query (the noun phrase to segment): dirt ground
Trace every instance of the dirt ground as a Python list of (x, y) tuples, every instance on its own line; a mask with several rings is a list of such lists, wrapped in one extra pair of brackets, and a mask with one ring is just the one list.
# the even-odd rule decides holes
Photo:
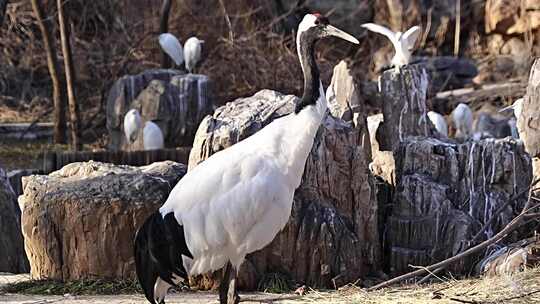
[[(0, 292), (0, 303), (21, 304), (47, 304), (51, 303), (92, 304), (139, 304), (148, 303), (142, 294), (126, 295), (112, 295), (90, 296), (75, 296), (67, 294), (63, 296), (27, 295), (17, 294), (4, 294)], [(217, 292), (186, 292), (184, 293), (169, 294), (166, 299), (166, 303), (177, 304), (183, 303), (188, 304), (219, 303)], [(267, 303), (273, 301), (265, 301), (269, 299), (272, 300), (289, 298), (295, 295), (262, 293), (241, 293), (242, 303)], [(28, 274), (16, 275), (5, 273), (0, 273), (0, 287), (6, 284), (18, 282), (31, 279)], [(294, 300), (282, 300), (278, 303), (306, 303), (306, 301)]]

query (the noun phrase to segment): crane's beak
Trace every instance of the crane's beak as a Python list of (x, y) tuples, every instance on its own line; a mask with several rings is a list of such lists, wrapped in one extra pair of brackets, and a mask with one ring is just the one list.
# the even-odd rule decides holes
[(327, 25), (325, 28), (326, 35), (329, 36), (335, 36), (355, 44), (359, 44), (359, 42), (356, 38), (349, 34), (331, 25)]

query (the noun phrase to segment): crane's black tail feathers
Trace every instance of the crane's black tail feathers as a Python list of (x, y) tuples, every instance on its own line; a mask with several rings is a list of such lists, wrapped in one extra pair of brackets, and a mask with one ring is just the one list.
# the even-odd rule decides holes
[(156, 304), (154, 297), (154, 286), (158, 277), (172, 286), (178, 286), (173, 280), (173, 275), (188, 280), (188, 274), (183, 264), (182, 255), (193, 259), (193, 257), (186, 244), (183, 227), (179, 225), (173, 213), (169, 213), (163, 217), (157, 210), (145, 222), (139, 229), (136, 234), (134, 248), (135, 263), (137, 276), (146, 297), (152, 304)]

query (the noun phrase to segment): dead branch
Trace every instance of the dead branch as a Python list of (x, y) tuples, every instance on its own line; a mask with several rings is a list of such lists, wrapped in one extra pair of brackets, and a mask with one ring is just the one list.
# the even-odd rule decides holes
[(504, 238), (511, 232), (527, 223), (528, 216), (528, 212), (536, 207), (531, 208), (532, 187), (529, 187), (529, 197), (526, 204), (518, 216), (513, 219), (498, 233), (489, 239), (456, 255), (437, 263), (431, 265), (402, 275), (378, 284), (367, 289), (369, 291), (375, 290), (392, 285), (417, 276), (426, 274), (439, 268), (445, 268), (451, 264), (483, 249), (492, 244), (496, 243)]
[(220, 5), (222, 9), (225, 20), (229, 29), (229, 38), (230, 42), (234, 44), (234, 37), (232, 25), (224, 3), (223, 0), (219, 0)]
[(57, 56), (56, 46), (52, 38), (51, 30), (53, 26), (53, 22), (52, 18), (45, 18), (44, 10), (42, 6), (42, 2), (37, 0), (32, 0), (31, 2), (34, 13), (37, 20), (38, 26), (42, 35), (45, 50), (47, 57), (47, 64), (53, 87), (54, 122), (54, 142), (58, 144), (66, 144), (66, 96), (64, 88), (64, 81), (59, 72), (60, 71), (60, 67)]
[(7, 7), (7, 5), (9, 1), (7, 0), (0, 0), (0, 27), (2, 26), (3, 22), (3, 21)]
[[(169, 0), (164, 0), (162, 4), (160, 15), (160, 24), (159, 29), (160, 33), (167, 33), (168, 31), (168, 25), (171, 6), (171, 1)], [(167, 69), (171, 67), (171, 61), (168, 55), (162, 50), (161, 52), (162, 54), (161, 66), (162, 68)]]
[(67, 24), (66, 20), (69, 20), (69, 16), (64, 11), (62, 0), (57, 0), (57, 6), (59, 22), (62, 50), (64, 61), (66, 79), (68, 100), (68, 104), (70, 120), (70, 128), (72, 148), (76, 151), (81, 149), (82, 145), (79, 134), (79, 119), (78, 106), (75, 93), (75, 73), (70, 42), (70, 32), (67, 28)]

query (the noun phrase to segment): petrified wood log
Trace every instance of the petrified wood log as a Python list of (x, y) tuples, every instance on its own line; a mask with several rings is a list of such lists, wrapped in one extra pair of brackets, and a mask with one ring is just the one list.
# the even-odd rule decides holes
[(381, 150), (391, 151), (397, 148), (401, 142), (410, 136), (423, 136), (428, 137), (434, 135), (434, 129), (427, 116), (426, 99), (429, 79), (426, 71), (422, 66), (414, 65), (404, 66), (399, 70), (393, 69), (385, 71), (380, 80), (380, 88), (382, 93), (384, 121), (379, 127), (382, 128), (382, 135), (379, 144)]
[(135, 233), (149, 215), (162, 205), (177, 182), (187, 171), (184, 165), (168, 161), (155, 163), (144, 167), (119, 166), (91, 161), (83, 163), (72, 163), (49, 175), (36, 175), (23, 178), (24, 193), (19, 199), (22, 209), (22, 228), (25, 241), (25, 248), (30, 262), (32, 279), (45, 279), (70, 280), (96, 278), (109, 278), (126, 279), (135, 277), (135, 267), (133, 253), (133, 241)]
[[(428, 265), (454, 255), (460, 251), (493, 215), (497, 218), (481, 237), (485, 239), (492, 236), (512, 220), (521, 210), (526, 200), (525, 195), (498, 214), (494, 212), (512, 197), (528, 188), (532, 178), (531, 158), (525, 153), (523, 145), (511, 138), (499, 139), (489, 139), (461, 144), (455, 144), (431, 138), (411, 138), (401, 143), (395, 152), (396, 166), (396, 185), (391, 214), (387, 222), (386, 235), (391, 273), (402, 273), (411, 270), (409, 265)], [(470, 257), (452, 266), (451, 270), (462, 273), (470, 270), (476, 257)], [(517, 239), (510, 236), (510, 240)]]
[(517, 126), (520, 134), (520, 138), (523, 140), (527, 152), (533, 157), (540, 157), (540, 59), (536, 59), (531, 70), (526, 94), (523, 100), (523, 105), (520, 117), (517, 118)]

